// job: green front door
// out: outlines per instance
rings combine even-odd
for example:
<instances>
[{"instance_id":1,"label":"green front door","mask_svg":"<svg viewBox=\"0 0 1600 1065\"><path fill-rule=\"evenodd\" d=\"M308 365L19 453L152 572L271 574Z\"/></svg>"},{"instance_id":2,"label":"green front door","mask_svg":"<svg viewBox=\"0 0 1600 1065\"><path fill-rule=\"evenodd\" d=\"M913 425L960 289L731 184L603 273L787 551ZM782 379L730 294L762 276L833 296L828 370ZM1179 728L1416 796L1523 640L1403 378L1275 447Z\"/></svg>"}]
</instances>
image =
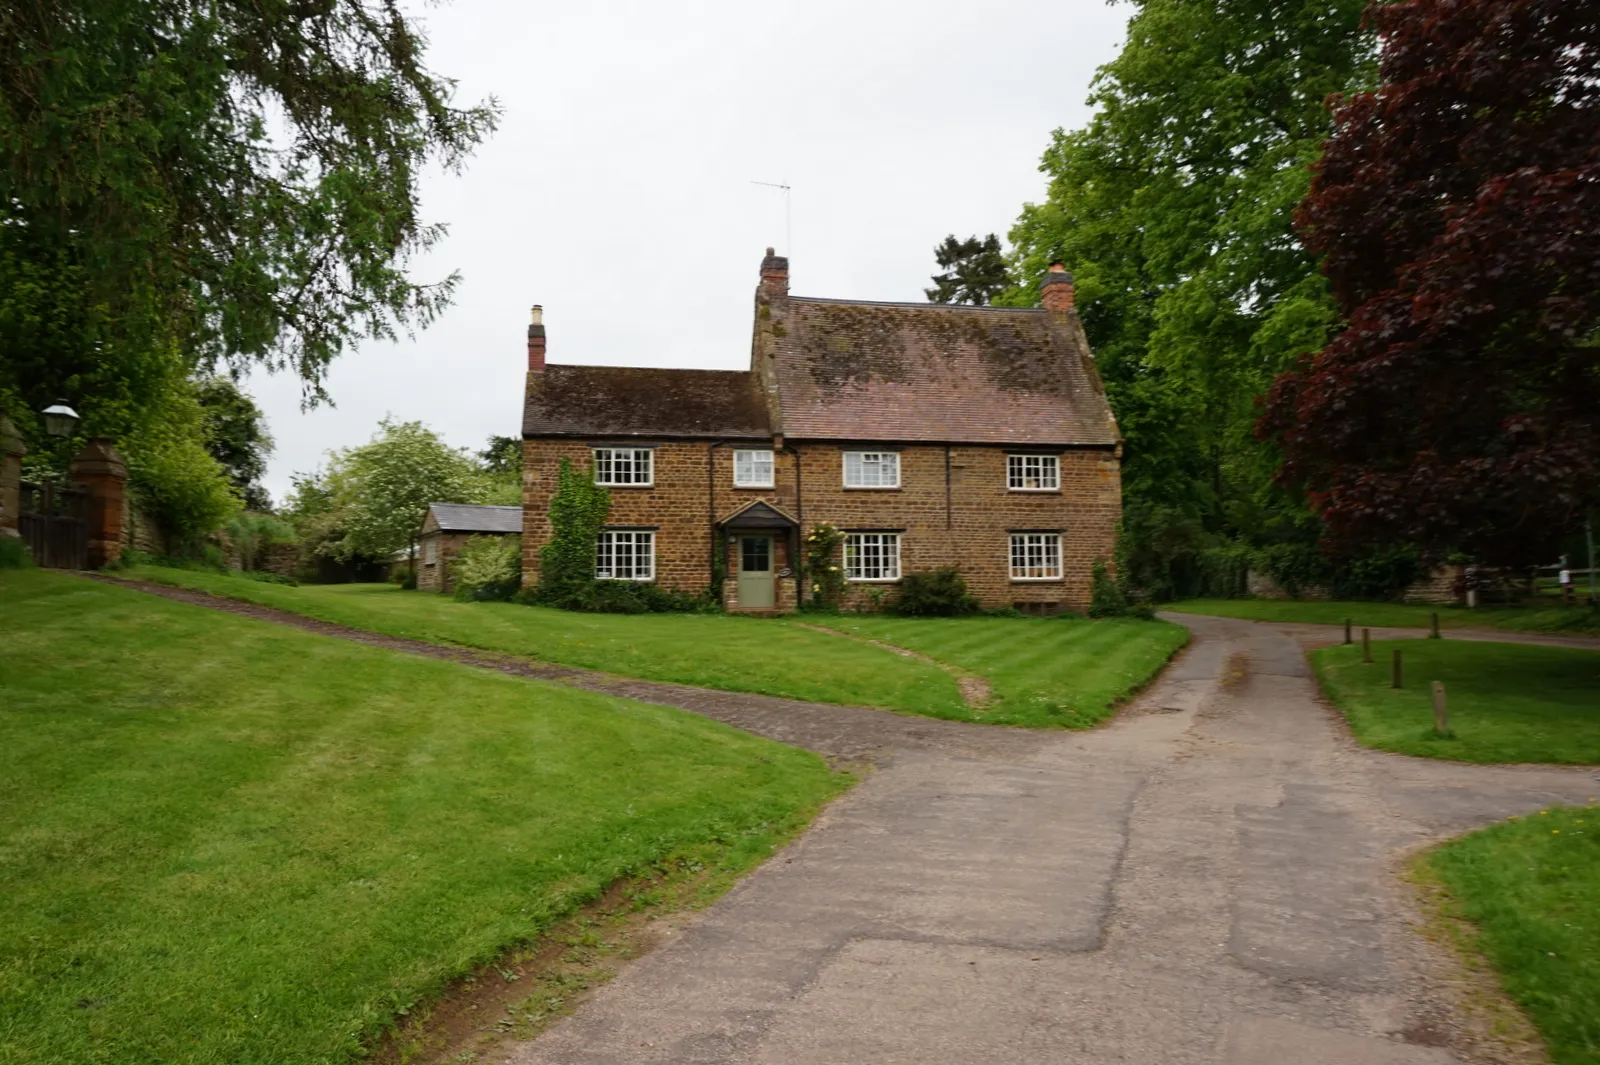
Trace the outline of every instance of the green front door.
<instances>
[{"instance_id":1,"label":"green front door","mask_svg":"<svg viewBox=\"0 0 1600 1065\"><path fill-rule=\"evenodd\" d=\"M775 592L773 558L773 538L769 535L747 535L739 537L739 568L738 601L740 608L772 608L775 603Z\"/></svg>"}]
</instances>

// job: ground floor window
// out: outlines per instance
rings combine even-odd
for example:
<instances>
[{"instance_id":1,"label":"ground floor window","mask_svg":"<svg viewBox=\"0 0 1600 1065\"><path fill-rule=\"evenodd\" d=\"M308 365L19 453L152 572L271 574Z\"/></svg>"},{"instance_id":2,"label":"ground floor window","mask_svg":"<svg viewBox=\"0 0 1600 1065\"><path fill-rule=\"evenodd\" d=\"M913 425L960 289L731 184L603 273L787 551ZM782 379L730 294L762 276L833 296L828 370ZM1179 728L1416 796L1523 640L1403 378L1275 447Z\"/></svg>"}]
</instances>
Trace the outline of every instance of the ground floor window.
<instances>
[{"instance_id":1,"label":"ground floor window","mask_svg":"<svg viewBox=\"0 0 1600 1065\"><path fill-rule=\"evenodd\" d=\"M608 579L638 581L651 581L654 576L654 531L636 531L608 530L600 533L597 543L595 579Z\"/></svg>"},{"instance_id":2,"label":"ground floor window","mask_svg":"<svg viewBox=\"0 0 1600 1065\"><path fill-rule=\"evenodd\" d=\"M1057 533L1013 533L1010 538L1011 580L1049 580L1062 578L1061 557L1061 535Z\"/></svg>"},{"instance_id":3,"label":"ground floor window","mask_svg":"<svg viewBox=\"0 0 1600 1065\"><path fill-rule=\"evenodd\" d=\"M852 581L887 581L900 579L900 535L895 533L849 533L845 540L845 578Z\"/></svg>"}]
</instances>

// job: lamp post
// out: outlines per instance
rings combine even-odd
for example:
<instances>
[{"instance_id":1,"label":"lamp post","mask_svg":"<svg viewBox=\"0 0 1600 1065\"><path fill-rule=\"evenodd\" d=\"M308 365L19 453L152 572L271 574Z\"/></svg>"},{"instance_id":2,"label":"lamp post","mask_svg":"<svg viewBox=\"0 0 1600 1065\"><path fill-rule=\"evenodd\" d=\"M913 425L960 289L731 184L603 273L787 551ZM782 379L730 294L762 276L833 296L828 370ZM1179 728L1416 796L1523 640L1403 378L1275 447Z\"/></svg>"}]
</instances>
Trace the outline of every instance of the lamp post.
<instances>
[{"instance_id":1,"label":"lamp post","mask_svg":"<svg viewBox=\"0 0 1600 1065\"><path fill-rule=\"evenodd\" d=\"M46 434L57 439L69 439L81 418L76 411L63 401L59 401L41 411ZM49 532L55 513L54 475L46 464L41 486L41 513L45 526L45 539L41 563L47 566L53 564L53 544Z\"/></svg>"}]
</instances>

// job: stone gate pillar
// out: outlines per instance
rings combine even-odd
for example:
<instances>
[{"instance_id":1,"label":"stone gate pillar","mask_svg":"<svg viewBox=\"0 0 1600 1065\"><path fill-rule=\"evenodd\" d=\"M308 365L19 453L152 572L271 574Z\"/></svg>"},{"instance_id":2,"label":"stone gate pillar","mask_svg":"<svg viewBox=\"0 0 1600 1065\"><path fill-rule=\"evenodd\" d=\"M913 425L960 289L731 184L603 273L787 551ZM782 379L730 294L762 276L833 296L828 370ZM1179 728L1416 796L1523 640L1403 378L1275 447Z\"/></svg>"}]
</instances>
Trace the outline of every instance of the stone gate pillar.
<instances>
[{"instance_id":1,"label":"stone gate pillar","mask_svg":"<svg viewBox=\"0 0 1600 1065\"><path fill-rule=\"evenodd\" d=\"M108 437L93 437L72 460L69 469L69 479L89 492L87 515L88 525L86 565L90 568L100 568L115 562L120 557L126 500L126 465Z\"/></svg>"},{"instance_id":2,"label":"stone gate pillar","mask_svg":"<svg viewBox=\"0 0 1600 1065\"><path fill-rule=\"evenodd\" d=\"M19 537L20 490L21 462L27 451L20 434L4 412L0 410L0 537Z\"/></svg>"}]
</instances>

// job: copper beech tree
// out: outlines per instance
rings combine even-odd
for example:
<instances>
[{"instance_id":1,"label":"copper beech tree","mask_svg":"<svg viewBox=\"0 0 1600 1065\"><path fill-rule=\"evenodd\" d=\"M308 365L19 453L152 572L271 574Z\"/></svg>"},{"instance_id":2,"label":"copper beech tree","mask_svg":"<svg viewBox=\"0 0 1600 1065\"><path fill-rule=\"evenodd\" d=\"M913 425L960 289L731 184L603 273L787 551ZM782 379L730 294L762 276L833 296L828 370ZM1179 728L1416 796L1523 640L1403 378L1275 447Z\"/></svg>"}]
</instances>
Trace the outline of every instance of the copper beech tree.
<instances>
[{"instance_id":1,"label":"copper beech tree","mask_svg":"<svg viewBox=\"0 0 1600 1065\"><path fill-rule=\"evenodd\" d=\"M1410 541L1434 556L1455 547L1504 563L1542 560L1600 499L1600 4L1558 0L1406 0L1374 5L1367 14L1382 40L1380 88L1334 100L1335 131L1296 219L1303 242L1320 255L1347 327L1321 351L1278 379L1267 397L1257 432L1282 447L1284 482L1309 489L1335 549L1377 542Z\"/></svg>"}]
</instances>

